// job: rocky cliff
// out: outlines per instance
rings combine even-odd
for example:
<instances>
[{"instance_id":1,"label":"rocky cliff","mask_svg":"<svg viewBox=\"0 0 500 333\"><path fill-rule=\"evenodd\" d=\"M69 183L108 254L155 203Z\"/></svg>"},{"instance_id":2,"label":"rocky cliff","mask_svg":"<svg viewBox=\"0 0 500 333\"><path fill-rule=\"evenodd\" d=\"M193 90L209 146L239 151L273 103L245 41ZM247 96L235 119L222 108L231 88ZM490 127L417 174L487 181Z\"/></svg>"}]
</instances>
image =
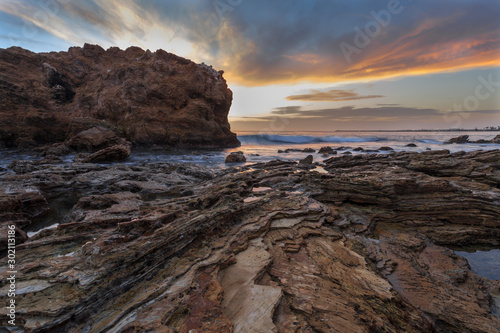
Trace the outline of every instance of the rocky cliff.
<instances>
[{"instance_id":1,"label":"rocky cliff","mask_svg":"<svg viewBox=\"0 0 500 333\"><path fill-rule=\"evenodd\" d=\"M133 144L154 144L170 146L185 146L230 147L239 145L236 135L231 132L227 118L233 97L220 71L161 50L154 53L133 46L123 51L115 47L105 50L98 46L85 44L84 48L72 47L67 52L35 53L16 47L0 50L0 147L29 147L65 141L82 131L97 126L109 127Z\"/></svg>"}]
</instances>

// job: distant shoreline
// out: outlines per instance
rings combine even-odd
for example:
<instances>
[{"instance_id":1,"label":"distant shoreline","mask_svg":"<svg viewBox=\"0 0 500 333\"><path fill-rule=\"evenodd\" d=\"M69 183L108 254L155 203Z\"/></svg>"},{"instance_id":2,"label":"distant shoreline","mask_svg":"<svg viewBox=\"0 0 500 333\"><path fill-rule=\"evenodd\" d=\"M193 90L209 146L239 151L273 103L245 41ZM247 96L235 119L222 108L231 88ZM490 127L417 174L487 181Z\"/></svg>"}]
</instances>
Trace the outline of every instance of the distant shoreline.
<instances>
[{"instance_id":1,"label":"distant shoreline","mask_svg":"<svg viewBox=\"0 0 500 333\"><path fill-rule=\"evenodd\" d=\"M417 130L336 130L332 132L500 132L500 129L421 129Z\"/></svg>"},{"instance_id":2,"label":"distant shoreline","mask_svg":"<svg viewBox=\"0 0 500 333\"><path fill-rule=\"evenodd\" d=\"M351 132L349 133L358 132L500 132L500 129L421 129L417 130L342 130L320 131L313 131L309 130L305 131L272 131L273 134L284 134L297 133L346 133ZM242 133L261 133L257 131L245 130L235 130L233 131L239 135L242 135ZM260 134L266 134L265 132Z\"/></svg>"}]
</instances>

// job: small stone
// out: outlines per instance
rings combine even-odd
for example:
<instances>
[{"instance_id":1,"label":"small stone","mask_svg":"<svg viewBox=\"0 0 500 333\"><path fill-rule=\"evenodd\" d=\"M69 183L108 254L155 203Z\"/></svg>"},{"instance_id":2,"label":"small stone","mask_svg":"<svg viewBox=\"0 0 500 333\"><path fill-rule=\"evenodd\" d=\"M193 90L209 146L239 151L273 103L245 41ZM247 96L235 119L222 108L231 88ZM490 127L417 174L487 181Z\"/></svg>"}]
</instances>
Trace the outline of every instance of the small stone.
<instances>
[{"instance_id":1,"label":"small stone","mask_svg":"<svg viewBox=\"0 0 500 333\"><path fill-rule=\"evenodd\" d=\"M246 162L246 158L241 150L236 152L233 152L226 156L225 163L242 163Z\"/></svg>"},{"instance_id":2,"label":"small stone","mask_svg":"<svg viewBox=\"0 0 500 333\"><path fill-rule=\"evenodd\" d=\"M313 156L311 155L309 155L303 159L299 161L300 164L304 164L308 165L313 163Z\"/></svg>"},{"instance_id":3,"label":"small stone","mask_svg":"<svg viewBox=\"0 0 500 333\"><path fill-rule=\"evenodd\" d=\"M57 143L49 146L41 147L40 150L42 151L42 155L51 155L62 156L70 153L70 148L64 143Z\"/></svg>"},{"instance_id":4,"label":"small stone","mask_svg":"<svg viewBox=\"0 0 500 333\"><path fill-rule=\"evenodd\" d=\"M84 163L106 163L125 160L129 156L131 151L129 147L124 145L116 145L98 151L98 152L91 154L82 161Z\"/></svg>"},{"instance_id":5,"label":"small stone","mask_svg":"<svg viewBox=\"0 0 500 333\"><path fill-rule=\"evenodd\" d=\"M456 137L451 139L444 143L447 144L461 144L468 143L469 141L469 135L461 135L463 136Z\"/></svg>"},{"instance_id":6,"label":"small stone","mask_svg":"<svg viewBox=\"0 0 500 333\"><path fill-rule=\"evenodd\" d=\"M63 163L63 161L60 157L56 155L50 154L51 155L46 155L43 159L39 161L39 164L58 164Z\"/></svg>"},{"instance_id":7,"label":"small stone","mask_svg":"<svg viewBox=\"0 0 500 333\"><path fill-rule=\"evenodd\" d=\"M322 147L318 152L318 153L323 154L336 154L337 152L333 150L333 148L329 146L325 147Z\"/></svg>"}]
</instances>

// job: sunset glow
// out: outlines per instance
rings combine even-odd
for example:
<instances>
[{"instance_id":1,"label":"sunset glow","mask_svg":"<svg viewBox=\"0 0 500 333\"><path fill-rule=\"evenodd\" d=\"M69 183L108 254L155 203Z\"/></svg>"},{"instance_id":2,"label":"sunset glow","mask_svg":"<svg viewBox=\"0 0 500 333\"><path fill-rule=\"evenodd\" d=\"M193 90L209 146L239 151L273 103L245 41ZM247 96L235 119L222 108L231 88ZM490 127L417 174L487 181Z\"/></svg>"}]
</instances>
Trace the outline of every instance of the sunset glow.
<instances>
[{"instance_id":1,"label":"sunset glow","mask_svg":"<svg viewBox=\"0 0 500 333\"><path fill-rule=\"evenodd\" d=\"M38 52L66 50L70 46L94 43L106 48L113 46L124 48L134 45L154 51L160 48L200 63L204 62L224 71L229 86L235 93L230 118L235 130L254 129L279 108L296 107L303 111L292 118L307 118L308 130L374 128L409 128L483 127L491 124L500 125L500 19L500 3L495 0L467 1L430 1L392 0L376 3L364 0L342 3L323 0L311 1L244 1L220 2L202 1L114 0L70 1L7 0L0 2L0 47L20 46ZM489 97L484 99L459 122L448 123L440 114L462 111L455 107L474 94L483 81L490 77ZM371 108L373 117L348 116L329 118L312 115L319 110L338 110L346 107L356 109ZM382 104L390 104L400 111L388 116ZM433 114L422 115L422 109L433 109Z\"/></svg>"}]
</instances>

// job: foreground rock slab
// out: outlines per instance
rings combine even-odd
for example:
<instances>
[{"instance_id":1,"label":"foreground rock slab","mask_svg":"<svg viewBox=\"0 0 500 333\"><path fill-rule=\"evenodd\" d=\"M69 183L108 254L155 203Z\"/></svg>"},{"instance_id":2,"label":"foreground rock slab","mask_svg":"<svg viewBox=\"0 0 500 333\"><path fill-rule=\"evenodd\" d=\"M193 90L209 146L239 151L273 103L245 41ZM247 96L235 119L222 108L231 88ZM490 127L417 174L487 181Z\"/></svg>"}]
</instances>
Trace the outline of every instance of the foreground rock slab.
<instances>
[{"instance_id":1,"label":"foreground rock slab","mask_svg":"<svg viewBox=\"0 0 500 333\"><path fill-rule=\"evenodd\" d=\"M7 170L0 174L1 227L16 225L16 279L20 293L16 298L18 328L27 332L462 332L498 332L500 319L493 313L500 289L500 282L476 275L465 260L449 248L465 246L500 247L500 150L452 153L446 151L339 156L327 159L320 165L327 173L306 169L297 163L279 161L215 170L196 165L163 163L102 165L86 163L12 163L17 173ZM0 288L0 301L7 302L6 287L4 283ZM0 275L4 282L9 271L2 260ZM6 326L6 308L0 308L0 324Z\"/></svg>"}]
</instances>

